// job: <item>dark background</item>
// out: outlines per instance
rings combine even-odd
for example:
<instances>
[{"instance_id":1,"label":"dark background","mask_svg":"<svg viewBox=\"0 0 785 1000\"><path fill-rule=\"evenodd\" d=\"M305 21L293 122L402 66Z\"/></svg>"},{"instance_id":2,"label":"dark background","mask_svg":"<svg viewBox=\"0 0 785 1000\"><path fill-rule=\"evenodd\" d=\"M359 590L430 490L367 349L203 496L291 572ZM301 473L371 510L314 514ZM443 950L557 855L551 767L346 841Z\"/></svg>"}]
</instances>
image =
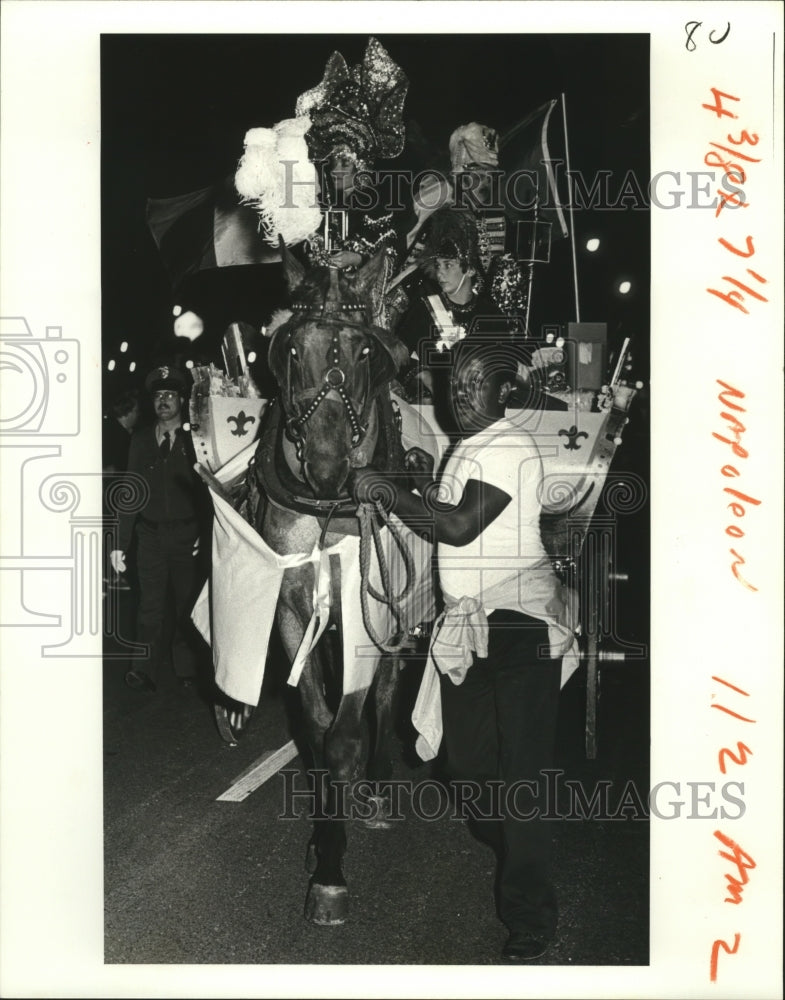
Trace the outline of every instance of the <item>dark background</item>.
<instances>
[{"instance_id":1,"label":"dark background","mask_svg":"<svg viewBox=\"0 0 785 1000\"><path fill-rule=\"evenodd\" d=\"M188 193L234 174L247 130L293 116L297 96L320 82L327 59L337 48L351 65L361 62L368 35L267 35L103 35L102 40L102 294L105 403L129 379L128 364L135 360L137 381L157 362L175 357L220 361L220 340L229 322L244 320L258 329L284 301L279 264L204 270L173 290L145 220L146 200ZM645 35L379 35L379 39L410 80L404 112L409 140L401 156L376 167L448 169L448 138L456 127L477 120L503 134L548 100L566 94L571 169L582 173L587 187L601 170L609 174L608 191L615 202L631 174L645 193L649 175L649 38ZM632 338L633 377L648 383L650 258L649 213L633 194L615 208L575 209L574 222L582 321L607 323L612 358L625 336ZM630 585L619 612L628 640L648 641L648 597L649 510L646 503L638 513L620 518L618 557L621 572L633 569L637 586ZM536 265L531 328L536 333L545 324L564 324L575 319L572 260L569 239L553 242L550 264ZM650 425L646 387L637 396L613 468L648 482ZM194 344L173 336L173 304L194 309L205 321L205 332ZM554 111L548 133L552 158L564 157L562 117ZM602 239L599 253L588 253L584 246L591 235ZM632 282L630 295L617 294L620 279ZM127 353L118 353L121 341L130 343ZM107 372L108 359L116 360L115 371Z\"/></svg>"},{"instance_id":2,"label":"dark background","mask_svg":"<svg viewBox=\"0 0 785 1000\"><path fill-rule=\"evenodd\" d=\"M188 357L218 359L219 340L229 322L243 320L259 327L281 301L280 267L267 265L202 271L173 291L145 221L145 200L184 194L234 174L247 129L292 117L297 96L320 81L329 55L337 48L351 65L362 60L367 35L104 35L102 39L102 141L103 329L105 392L111 393L128 378L128 363L136 361L136 378L159 359L185 349ZM649 41L646 35L379 35L380 40L411 81L403 114L412 140L397 160L377 163L377 168L444 167L449 136L457 126L475 121L495 127L502 135L546 100L566 94L571 169L580 170L589 183L598 171L610 171L609 192L615 202L630 170L644 193L649 173ZM649 213L633 209L634 196L620 209L577 210L574 214L582 320L608 322L611 347L632 335L637 376L645 378L648 370L649 266ZM569 240L553 243L551 264L537 266L532 306L532 329L576 319ZM205 334L192 347L172 334L172 305L193 308L206 322ZM564 156L562 118L554 111L549 132L552 157ZM602 238L600 252L589 255L584 246L589 235ZM623 277L633 282L630 295L620 296L615 290ZM118 366L110 375L105 368L112 357ZM127 354L117 353L122 340L130 344Z\"/></svg>"},{"instance_id":3,"label":"dark background","mask_svg":"<svg viewBox=\"0 0 785 1000\"><path fill-rule=\"evenodd\" d=\"M368 35L258 35L102 35L101 86L102 120L102 297L105 405L131 379L138 383L155 363L175 358L221 362L220 341L229 322L244 320L258 329L284 301L279 264L203 270L173 290L145 220L146 199L181 195L234 175L247 130L293 116L297 97L321 81L326 61L337 48L351 66L362 60ZM628 335L632 343L632 377L643 382L614 461L614 471L633 474L648 484L650 423L648 405L650 273L650 214L637 197L618 197L630 177L645 194L649 176L649 35L383 35L377 37L410 79L404 110L408 142L400 158L376 163L378 169L448 169L447 140L456 127L476 120L504 133L548 100L565 93L571 170L581 172L588 188L600 170L610 174L608 190L617 207L576 209L573 215L582 321L607 323L611 357ZM636 514L620 518L617 557L619 571L632 573L630 585L621 589L619 615L627 640L648 642L649 507L647 502ZM536 264L530 328L536 333L545 324L564 324L576 318L570 240L553 241L550 264ZM205 333L193 344L173 335L173 304L194 309L205 321ZM563 121L554 109L548 134L552 159L564 157ZM602 239L598 253L585 251L590 235ZM628 296L616 292L622 278L633 283ZM130 343L127 353L118 353L121 341ZM116 359L115 371L107 372L108 359ZM263 372L254 371L260 385L267 381ZM134 376L127 374L130 361L137 362Z\"/></svg>"},{"instance_id":4,"label":"dark background","mask_svg":"<svg viewBox=\"0 0 785 1000\"><path fill-rule=\"evenodd\" d=\"M159 697L142 712L110 659L105 662L106 960L112 962L488 962L496 929L480 847L454 825L420 831L421 842L364 842L352 832L352 877L358 885L354 923L328 936L301 919L302 837L274 822L273 782L250 801L252 809L227 815L204 804L226 786L212 719L189 703ZM205 270L174 293L145 222L145 200L193 192L234 173L247 129L294 116L295 98L321 80L326 59L337 48L351 65L361 60L367 36L138 36L102 37L103 329L105 395L115 392L135 359L138 378L167 353L219 361L219 342L227 324L242 319L259 328L281 297L277 265ZM571 167L590 182L598 171L610 172L609 189L614 200L631 171L645 192L649 175L649 36L382 35L378 38L411 80L404 112L411 136L420 135L390 167L445 167L422 158L444 156L453 129L474 120L505 132L547 100L566 94ZM560 943L546 960L551 964L645 964L648 960L648 824L592 822L563 824L556 855L563 906ZM648 210L633 210L634 196L625 207L574 212L582 320L607 323L612 349L632 337L635 378L648 381L650 267ZM649 671L645 657L602 664L598 759L586 760L582 743L586 669L579 669L561 694L558 764L589 787L597 780L634 781L644 800L649 786ZM600 502L602 525L613 527L613 570L630 576L609 591L614 632L605 645L640 643L645 651L649 642L649 506L610 515ZM570 244L563 239L553 244L551 264L537 266L531 328L575 320ZM645 387L636 397L607 485L630 473L649 483L649 398ZM267 691L233 774L288 735L279 700ZM206 322L205 334L193 344L174 341L173 304L194 309ZM397 903L426 896L446 918L435 922L428 906L400 913ZM563 156L561 120L553 113L551 156ZM402 697L412 702L417 678L410 670ZM598 254L584 250L590 235L603 240ZM629 296L615 292L622 278L633 283Z\"/></svg>"}]
</instances>

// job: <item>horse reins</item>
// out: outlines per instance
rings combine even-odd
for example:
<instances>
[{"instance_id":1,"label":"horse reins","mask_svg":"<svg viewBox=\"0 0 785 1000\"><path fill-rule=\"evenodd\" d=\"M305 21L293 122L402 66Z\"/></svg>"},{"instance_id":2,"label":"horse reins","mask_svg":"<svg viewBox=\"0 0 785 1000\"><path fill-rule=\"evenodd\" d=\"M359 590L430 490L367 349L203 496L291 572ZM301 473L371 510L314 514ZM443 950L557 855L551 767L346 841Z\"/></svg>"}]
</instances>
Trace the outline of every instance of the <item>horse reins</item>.
<instances>
[{"instance_id":1,"label":"horse reins","mask_svg":"<svg viewBox=\"0 0 785 1000\"><path fill-rule=\"evenodd\" d=\"M415 568L411 551L380 501L358 505L356 513L360 526L361 607L366 629L372 641L385 651L392 652L399 648L404 637L401 627L399 605L409 594L414 584ZM321 385L305 409L285 418L285 429L295 446L298 461L302 461L303 429L322 401L333 391L338 395L348 416L352 432L351 445L356 448L361 442L367 430L345 388L346 374L341 366L339 333L340 329L353 328L373 333L374 326L345 318L342 313L366 311L364 304L346 304L336 311L326 311L323 303L317 310L307 303L293 303L292 310L301 314L302 320L334 328L327 359L329 366L323 376ZM403 558L405 570L405 583L400 593L393 593L388 563L381 536L381 528L377 517L387 528ZM371 619L368 604L369 595L389 608L399 630L390 640L377 634ZM332 517L342 505L341 501L328 505L318 545L323 550ZM370 583L370 567L371 553L375 548L381 580L381 592ZM297 350L291 345L287 358L289 401L293 410L296 404L292 389L291 364Z\"/></svg>"},{"instance_id":2,"label":"horse reins","mask_svg":"<svg viewBox=\"0 0 785 1000\"><path fill-rule=\"evenodd\" d=\"M372 504L360 504L357 513L360 524L360 558L361 580L360 593L362 614L367 632L374 643L387 652L393 652L399 649L405 637L400 618L400 604L409 594L413 586L415 574L414 560L411 551L380 501L376 501ZM405 561L405 583L399 594L393 594L388 565L381 538L381 530L375 514L383 521ZM386 605L395 619L398 630L390 639L385 639L376 632L369 613L368 602L369 595L377 601ZM370 581L371 538L376 551L383 591L377 591Z\"/></svg>"}]
</instances>

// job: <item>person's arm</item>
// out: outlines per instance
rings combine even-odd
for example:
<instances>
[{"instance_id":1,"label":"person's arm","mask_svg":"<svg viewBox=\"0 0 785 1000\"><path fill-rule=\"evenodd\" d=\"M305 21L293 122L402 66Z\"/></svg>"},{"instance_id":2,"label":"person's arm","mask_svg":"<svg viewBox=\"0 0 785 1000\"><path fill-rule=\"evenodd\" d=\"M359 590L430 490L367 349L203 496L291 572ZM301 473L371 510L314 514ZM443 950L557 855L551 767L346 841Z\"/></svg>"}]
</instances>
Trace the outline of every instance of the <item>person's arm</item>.
<instances>
[{"instance_id":1,"label":"person's arm","mask_svg":"<svg viewBox=\"0 0 785 1000\"><path fill-rule=\"evenodd\" d=\"M416 487L422 495L418 496L403 487L403 483L369 468L355 470L352 485L353 495L358 502L369 502L379 497L407 526L432 541L462 547L471 543L497 518L510 502L510 495L497 487L472 479L467 481L462 497L456 505L439 501L439 487L432 477L433 460L419 449L412 449L407 455L407 463ZM413 453L417 453L417 464L412 461Z\"/></svg>"},{"instance_id":2,"label":"person's arm","mask_svg":"<svg viewBox=\"0 0 785 1000\"><path fill-rule=\"evenodd\" d=\"M397 491L392 510L406 525L422 532L429 516L432 523L432 541L445 543L457 547L466 546L475 540L489 524L493 522L509 504L511 497L497 487L470 478L466 484L463 494L457 505L442 503L438 498L438 486L435 482L421 496L402 490Z\"/></svg>"}]
</instances>

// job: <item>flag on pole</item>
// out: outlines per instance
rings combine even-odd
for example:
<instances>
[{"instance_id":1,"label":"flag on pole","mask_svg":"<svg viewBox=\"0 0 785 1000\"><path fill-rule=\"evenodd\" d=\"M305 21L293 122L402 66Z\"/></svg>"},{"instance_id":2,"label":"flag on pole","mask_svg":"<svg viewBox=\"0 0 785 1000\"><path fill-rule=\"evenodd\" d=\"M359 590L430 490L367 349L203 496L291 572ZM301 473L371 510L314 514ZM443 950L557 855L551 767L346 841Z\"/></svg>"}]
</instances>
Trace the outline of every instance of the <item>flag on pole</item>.
<instances>
[{"instance_id":1,"label":"flag on pole","mask_svg":"<svg viewBox=\"0 0 785 1000\"><path fill-rule=\"evenodd\" d=\"M233 177L228 177L224 181L196 191L167 199L147 199L147 223L173 285L176 289L185 278L202 270L223 267L273 263L280 262L280 252L266 244L259 230L259 216L250 206L242 205L234 188Z\"/></svg>"},{"instance_id":2,"label":"flag on pole","mask_svg":"<svg viewBox=\"0 0 785 1000\"><path fill-rule=\"evenodd\" d=\"M568 232L556 172L558 163L564 162L559 158L553 159L551 149L560 142L558 127L563 118L557 109L558 99L552 99L529 114L505 134L500 140L499 164L506 178L507 207L517 219L551 223L551 239L567 238Z\"/></svg>"}]
</instances>

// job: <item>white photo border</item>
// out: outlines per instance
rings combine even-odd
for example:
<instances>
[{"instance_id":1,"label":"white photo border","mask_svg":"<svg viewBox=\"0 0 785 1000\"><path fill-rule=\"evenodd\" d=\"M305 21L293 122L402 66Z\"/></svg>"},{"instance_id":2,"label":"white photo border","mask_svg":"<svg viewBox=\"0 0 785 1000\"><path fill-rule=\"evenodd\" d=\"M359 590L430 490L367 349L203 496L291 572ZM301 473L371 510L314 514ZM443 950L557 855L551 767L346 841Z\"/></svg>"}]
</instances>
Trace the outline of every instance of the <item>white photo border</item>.
<instances>
[{"instance_id":1,"label":"white photo border","mask_svg":"<svg viewBox=\"0 0 785 1000\"><path fill-rule=\"evenodd\" d=\"M372 969L319 968L317 988L310 967L248 967L104 966L103 961L101 694L93 659L43 657L37 627L2 629L2 787L0 993L21 996L308 996L462 996L621 997L774 997L781 991L782 794L782 268L782 7L776 3L402 3L8 2L2 6L2 316L24 317L33 336L78 340L78 422L35 445L16 440L3 450L3 511L71 504L75 519L100 516L101 339L100 222L100 34L105 33L176 33L299 32L395 33L429 31L477 33L483 25L511 32L641 32L651 34L652 171L707 171L705 156L733 130L759 134L758 157L748 176L749 208L735 212L652 210L652 634L653 638L652 781L719 781L718 751L745 741L755 753L732 774L745 783L746 814L734 824L651 820L651 963L643 968L536 967L525 971L496 968L385 967L383 981L372 986ZM52 482L46 499L25 493L23 448L47 448L77 484L70 492ZM741 905L724 904L726 863L713 830L720 828L756 860ZM742 392L745 457L736 479L720 472L739 455L715 436L728 434L722 383ZM742 544L749 589L732 574L728 485L762 502L746 506ZM750 266L764 280L745 278L767 301L746 295L747 313L706 290L730 291ZM39 570L36 595L57 608L64 570ZM3 530L4 589L12 578L19 539ZM713 941L731 946L739 933L736 953L719 947L717 983L708 978ZM709 111L713 87L722 92L735 120ZM44 527L33 560L63 547ZM742 697L754 725L712 708L737 709ZM745 248L754 236L755 265L718 241Z\"/></svg>"}]
</instances>

